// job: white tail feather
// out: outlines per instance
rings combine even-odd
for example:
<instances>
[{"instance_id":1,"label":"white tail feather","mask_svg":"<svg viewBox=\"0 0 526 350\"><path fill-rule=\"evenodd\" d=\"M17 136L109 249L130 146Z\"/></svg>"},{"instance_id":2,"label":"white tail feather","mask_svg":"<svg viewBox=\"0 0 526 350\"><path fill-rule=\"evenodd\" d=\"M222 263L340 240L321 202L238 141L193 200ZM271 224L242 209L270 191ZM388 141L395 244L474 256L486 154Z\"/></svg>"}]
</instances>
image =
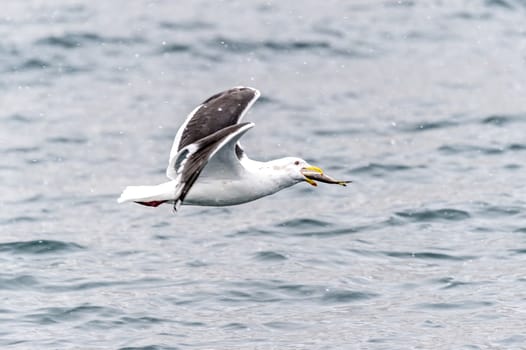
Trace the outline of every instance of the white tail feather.
<instances>
[{"instance_id":1,"label":"white tail feather","mask_svg":"<svg viewBox=\"0 0 526 350\"><path fill-rule=\"evenodd\" d=\"M153 186L130 186L126 187L120 196L117 201L118 203L131 202L129 201L138 202L165 201L174 199L174 192L175 186L172 182L168 182L159 185Z\"/></svg>"}]
</instances>

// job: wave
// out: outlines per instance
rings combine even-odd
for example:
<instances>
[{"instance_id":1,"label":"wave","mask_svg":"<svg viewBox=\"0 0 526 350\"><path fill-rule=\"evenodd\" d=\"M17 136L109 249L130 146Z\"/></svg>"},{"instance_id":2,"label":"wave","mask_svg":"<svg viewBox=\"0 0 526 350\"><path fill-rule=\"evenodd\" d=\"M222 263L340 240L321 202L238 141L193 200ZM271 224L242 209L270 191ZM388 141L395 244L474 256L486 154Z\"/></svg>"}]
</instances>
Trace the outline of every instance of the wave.
<instances>
[{"instance_id":1,"label":"wave","mask_svg":"<svg viewBox=\"0 0 526 350\"><path fill-rule=\"evenodd\" d=\"M337 56L341 56L349 58L370 58L374 50L367 48L360 49L361 45L347 45L344 47L338 47L329 41L316 39L284 40L262 39L264 40L236 39L219 36L212 39L204 39L195 41L191 44L181 43L166 43L165 41L157 51L161 53L166 53L191 52L197 56L208 57L214 61L221 60L222 56L218 56L217 51L226 52L233 54L261 53L278 54L288 54L309 52L316 55ZM56 38L50 42L49 38L43 43L55 45L61 45L67 48L74 48L80 44L76 37L71 38L67 37L57 41ZM88 41L94 41L88 35Z\"/></svg>"},{"instance_id":2,"label":"wave","mask_svg":"<svg viewBox=\"0 0 526 350\"><path fill-rule=\"evenodd\" d=\"M55 136L57 137L53 137L47 138L47 142L51 143L66 144L85 144L87 141L87 139L83 137L65 136Z\"/></svg>"},{"instance_id":3,"label":"wave","mask_svg":"<svg viewBox=\"0 0 526 350\"><path fill-rule=\"evenodd\" d=\"M146 41L141 37L114 37L104 36L91 32L72 32L68 33L65 33L61 35L55 35L42 38L36 40L34 44L41 46L49 46L58 47L64 49L73 49L92 44L103 44L126 45L130 45L143 43Z\"/></svg>"},{"instance_id":4,"label":"wave","mask_svg":"<svg viewBox=\"0 0 526 350\"><path fill-rule=\"evenodd\" d=\"M441 253L431 252L402 252L388 251L384 251L383 254L389 257L398 258L420 259L425 260L439 260L462 261L467 261L472 260L477 258L474 256L458 256Z\"/></svg>"},{"instance_id":5,"label":"wave","mask_svg":"<svg viewBox=\"0 0 526 350\"><path fill-rule=\"evenodd\" d=\"M212 23L198 20L194 21L187 21L185 22L181 21L177 22L171 21L162 21L159 23L159 27L165 29L177 31L196 31L208 29L211 29L215 27Z\"/></svg>"},{"instance_id":6,"label":"wave","mask_svg":"<svg viewBox=\"0 0 526 350\"><path fill-rule=\"evenodd\" d=\"M0 290L10 290L17 291L29 289L33 289L40 284L38 280L34 277L30 275L24 275L20 275L15 277L7 276L0 276Z\"/></svg>"},{"instance_id":7,"label":"wave","mask_svg":"<svg viewBox=\"0 0 526 350\"><path fill-rule=\"evenodd\" d=\"M83 319L94 314L100 317L102 315L111 315L120 314L119 310L112 308L87 304L73 307L51 307L39 309L36 313L29 314L23 317L29 322L41 325L46 324L53 324L68 321Z\"/></svg>"},{"instance_id":8,"label":"wave","mask_svg":"<svg viewBox=\"0 0 526 350\"><path fill-rule=\"evenodd\" d=\"M485 124L490 125L497 126L499 127L506 126L512 123L524 123L526 120L526 115L513 115L497 114L495 115L491 115L484 118L480 121L481 124Z\"/></svg>"},{"instance_id":9,"label":"wave","mask_svg":"<svg viewBox=\"0 0 526 350\"><path fill-rule=\"evenodd\" d=\"M470 218L471 216L469 212L461 210L449 208L442 208L438 209L409 210L397 212L396 211L395 215L400 218L413 222L419 222L442 221L457 221L466 220Z\"/></svg>"},{"instance_id":10,"label":"wave","mask_svg":"<svg viewBox=\"0 0 526 350\"><path fill-rule=\"evenodd\" d=\"M394 172L404 172L409 171L413 169L419 169L426 168L426 165L414 166L410 166L402 164L388 164L372 163L367 164L369 165L359 167L352 169L351 173L361 174L359 173L369 174L375 177L383 177L388 176Z\"/></svg>"},{"instance_id":11,"label":"wave","mask_svg":"<svg viewBox=\"0 0 526 350\"><path fill-rule=\"evenodd\" d=\"M277 252L271 251L262 251L255 254L254 257L257 260L267 262L274 262L287 260L287 259L286 255Z\"/></svg>"},{"instance_id":12,"label":"wave","mask_svg":"<svg viewBox=\"0 0 526 350\"><path fill-rule=\"evenodd\" d=\"M443 302L435 303L422 303L417 305L417 308L429 310L429 309L438 311L459 310L467 310L483 308L489 307L494 305L494 302L482 301L467 300L463 300L455 303L447 303Z\"/></svg>"},{"instance_id":13,"label":"wave","mask_svg":"<svg viewBox=\"0 0 526 350\"><path fill-rule=\"evenodd\" d=\"M483 146L467 144L459 144L443 145L438 148L438 151L444 154L449 155L453 155L461 153L475 153L487 155L500 155L507 152L513 152L522 151L526 150L526 144L514 143L503 145L495 147L496 146Z\"/></svg>"},{"instance_id":14,"label":"wave","mask_svg":"<svg viewBox=\"0 0 526 350\"><path fill-rule=\"evenodd\" d=\"M448 120L438 120L440 121L420 122L415 123L399 128L402 130L409 132L420 132L432 130L449 128L461 125L457 122Z\"/></svg>"},{"instance_id":15,"label":"wave","mask_svg":"<svg viewBox=\"0 0 526 350\"><path fill-rule=\"evenodd\" d=\"M480 203L476 203L479 208L477 214L483 217L491 217L493 218L505 216L514 216L519 214L524 211L523 207L516 205L496 205L484 202Z\"/></svg>"},{"instance_id":16,"label":"wave","mask_svg":"<svg viewBox=\"0 0 526 350\"><path fill-rule=\"evenodd\" d=\"M234 288L219 293L221 301L231 303L251 303L258 302L262 303L273 302L283 302L287 303L296 302L308 302L325 305L328 304L345 304L357 302L378 297L378 294L370 291L358 290L338 287L307 284L296 284L284 283L281 281L269 280L271 281L246 281L233 283Z\"/></svg>"},{"instance_id":17,"label":"wave","mask_svg":"<svg viewBox=\"0 0 526 350\"><path fill-rule=\"evenodd\" d=\"M58 253L79 251L84 249L84 247L78 244L70 242L57 241L53 240L34 240L30 241L20 241L16 242L0 243L0 252L4 253L21 254L43 254Z\"/></svg>"}]
</instances>

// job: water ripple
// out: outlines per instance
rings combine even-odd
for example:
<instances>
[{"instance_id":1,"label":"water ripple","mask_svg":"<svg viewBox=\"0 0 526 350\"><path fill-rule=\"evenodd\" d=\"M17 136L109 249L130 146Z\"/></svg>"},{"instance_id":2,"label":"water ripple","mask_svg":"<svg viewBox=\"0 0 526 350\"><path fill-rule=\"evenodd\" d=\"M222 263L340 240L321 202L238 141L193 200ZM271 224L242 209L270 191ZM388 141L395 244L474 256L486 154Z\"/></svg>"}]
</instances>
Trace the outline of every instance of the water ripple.
<instances>
[{"instance_id":1,"label":"water ripple","mask_svg":"<svg viewBox=\"0 0 526 350\"><path fill-rule=\"evenodd\" d=\"M29 289L33 289L34 287L40 285L37 279L30 275L22 275L14 277L2 276L0 274L0 290L10 290L17 291Z\"/></svg>"},{"instance_id":2,"label":"water ripple","mask_svg":"<svg viewBox=\"0 0 526 350\"><path fill-rule=\"evenodd\" d=\"M489 307L494 305L494 302L482 301L465 300L455 303L447 303L443 302L435 303L421 303L415 307L423 309L440 311L457 310L467 310L483 308Z\"/></svg>"},{"instance_id":3,"label":"water ripple","mask_svg":"<svg viewBox=\"0 0 526 350\"><path fill-rule=\"evenodd\" d=\"M320 293L324 290L323 287L301 284L288 284L280 284L275 287L277 290L285 294L290 297L297 298L301 298L310 297Z\"/></svg>"},{"instance_id":4,"label":"water ripple","mask_svg":"<svg viewBox=\"0 0 526 350\"><path fill-rule=\"evenodd\" d=\"M363 130L362 130L358 128L350 128L328 129L322 129L320 128L313 131L313 134L319 136L328 136L332 137L341 135L348 136L353 135L357 135L363 133Z\"/></svg>"},{"instance_id":5,"label":"water ripple","mask_svg":"<svg viewBox=\"0 0 526 350\"><path fill-rule=\"evenodd\" d=\"M48 68L51 66L50 62L44 60L40 58L30 58L17 65L10 68L9 70L12 71L18 71L39 70Z\"/></svg>"},{"instance_id":6,"label":"water ripple","mask_svg":"<svg viewBox=\"0 0 526 350\"><path fill-rule=\"evenodd\" d=\"M303 237L328 237L351 234L370 228L371 226L367 225L352 227L339 227L331 222L309 218L294 218L274 225L275 233L279 232L283 232L283 228L286 228L285 234ZM266 231L270 233L274 231Z\"/></svg>"},{"instance_id":7,"label":"water ripple","mask_svg":"<svg viewBox=\"0 0 526 350\"><path fill-rule=\"evenodd\" d=\"M354 291L350 290L345 290L332 290L328 291L322 296L321 301L324 303L330 303L328 304L337 303L347 303L364 300L370 299L378 296L378 294L369 292Z\"/></svg>"},{"instance_id":8,"label":"water ripple","mask_svg":"<svg viewBox=\"0 0 526 350\"><path fill-rule=\"evenodd\" d=\"M257 291L249 292L237 290L228 290L223 292L219 298L220 302L231 303L265 303L276 302L281 301L281 298L275 296L270 293L263 291Z\"/></svg>"},{"instance_id":9,"label":"water ripple","mask_svg":"<svg viewBox=\"0 0 526 350\"><path fill-rule=\"evenodd\" d=\"M500 126L505 126L511 123L524 122L526 121L526 116L524 115L492 115L485 118L480 122L483 124L487 124L502 127Z\"/></svg>"},{"instance_id":10,"label":"water ripple","mask_svg":"<svg viewBox=\"0 0 526 350\"><path fill-rule=\"evenodd\" d=\"M283 41L265 40L261 41L241 40L236 40L223 37L219 37L209 42L209 46L215 46L233 52L237 52L241 53L250 52L261 49L266 49L277 52L284 51L300 51L316 49L327 49L332 46L326 41L301 40L289 41Z\"/></svg>"},{"instance_id":11,"label":"water ripple","mask_svg":"<svg viewBox=\"0 0 526 350\"><path fill-rule=\"evenodd\" d=\"M1 119L9 122L25 124L31 124L36 122L39 120L35 117L31 117L23 114L16 113L9 115L6 117Z\"/></svg>"},{"instance_id":12,"label":"water ripple","mask_svg":"<svg viewBox=\"0 0 526 350\"><path fill-rule=\"evenodd\" d=\"M467 261L472 260L478 258L475 256L456 256L442 253L428 252L414 252L384 251L383 254L390 257L399 258L421 259L428 260L439 260L462 261Z\"/></svg>"},{"instance_id":13,"label":"water ripple","mask_svg":"<svg viewBox=\"0 0 526 350\"><path fill-rule=\"evenodd\" d=\"M193 32L203 30L214 28L214 25L211 23L198 20L193 21L187 21L185 22L181 21L177 22L171 21L163 21L159 23L159 26L164 29L167 29L177 31L189 31Z\"/></svg>"},{"instance_id":14,"label":"water ripple","mask_svg":"<svg viewBox=\"0 0 526 350\"><path fill-rule=\"evenodd\" d=\"M472 216L468 212L461 210L448 208L434 209L416 210L408 210L394 213L399 217L410 221L417 222L442 221L459 221L468 219Z\"/></svg>"},{"instance_id":15,"label":"water ripple","mask_svg":"<svg viewBox=\"0 0 526 350\"><path fill-rule=\"evenodd\" d=\"M93 289L121 286L127 287L128 286L133 286L132 288L136 289L145 288L149 288L153 284L162 285L163 280L156 278L139 278L141 279L123 280L95 281L79 282L74 281L70 281L70 283L56 284L52 284L43 286L40 288L44 291L53 293L56 292L79 291Z\"/></svg>"},{"instance_id":16,"label":"water ripple","mask_svg":"<svg viewBox=\"0 0 526 350\"><path fill-rule=\"evenodd\" d=\"M246 324L234 322L233 323L229 323L221 327L224 329L229 330L245 330L249 328Z\"/></svg>"},{"instance_id":17,"label":"water ripple","mask_svg":"<svg viewBox=\"0 0 526 350\"><path fill-rule=\"evenodd\" d=\"M257 260L262 261L280 261L287 260L286 256L277 252L271 251L263 251L257 253L254 258Z\"/></svg>"},{"instance_id":18,"label":"water ripple","mask_svg":"<svg viewBox=\"0 0 526 350\"><path fill-rule=\"evenodd\" d=\"M526 248L522 248L524 249L510 249L510 252L514 253L512 254L522 255L526 255Z\"/></svg>"},{"instance_id":19,"label":"water ripple","mask_svg":"<svg viewBox=\"0 0 526 350\"><path fill-rule=\"evenodd\" d=\"M86 44L98 43L96 44L106 43L124 45L129 45L143 43L144 39L137 37L104 37L92 32L82 32L78 33L67 33L57 36L50 36L39 39L34 43L38 45L52 46L67 49L73 49L81 47Z\"/></svg>"},{"instance_id":20,"label":"water ripple","mask_svg":"<svg viewBox=\"0 0 526 350\"><path fill-rule=\"evenodd\" d=\"M91 305L88 304L74 307L52 307L39 309L36 313L29 314L24 317L28 322L34 323L40 325L52 324L76 320L83 319L90 315L95 315L98 317L112 317L121 313L119 310L113 308Z\"/></svg>"},{"instance_id":21,"label":"water ripple","mask_svg":"<svg viewBox=\"0 0 526 350\"><path fill-rule=\"evenodd\" d=\"M272 329L283 330L295 330L302 329L306 328L306 325L301 323L295 322L274 321L272 322L268 322L263 324L264 326Z\"/></svg>"},{"instance_id":22,"label":"water ripple","mask_svg":"<svg viewBox=\"0 0 526 350\"><path fill-rule=\"evenodd\" d=\"M15 153L31 153L36 152L40 150L40 147L33 146L35 147L18 147L8 148L4 151L6 154Z\"/></svg>"},{"instance_id":23,"label":"water ripple","mask_svg":"<svg viewBox=\"0 0 526 350\"><path fill-rule=\"evenodd\" d=\"M160 52L161 53L175 53L188 52L192 50L192 47L188 45L184 44L174 43L169 43L171 44L166 44L161 47Z\"/></svg>"},{"instance_id":24,"label":"water ripple","mask_svg":"<svg viewBox=\"0 0 526 350\"><path fill-rule=\"evenodd\" d=\"M293 233L294 235L302 237L330 237L344 235L353 234L367 229L371 226L365 225L366 226L352 227L338 229L318 230L312 230L297 232Z\"/></svg>"},{"instance_id":25,"label":"water ripple","mask_svg":"<svg viewBox=\"0 0 526 350\"><path fill-rule=\"evenodd\" d=\"M481 282L465 282L456 280L452 277L445 277L443 278L433 279L432 278L431 283L435 284L439 284L443 290L452 289L461 287L474 285L483 283Z\"/></svg>"},{"instance_id":26,"label":"water ripple","mask_svg":"<svg viewBox=\"0 0 526 350\"><path fill-rule=\"evenodd\" d=\"M147 316L135 317L128 316L124 316L120 318L118 322L123 325L131 325L136 327L143 328L148 326L157 324L162 323L168 323L172 322L171 320L154 317Z\"/></svg>"},{"instance_id":27,"label":"water ripple","mask_svg":"<svg viewBox=\"0 0 526 350\"><path fill-rule=\"evenodd\" d=\"M446 155L457 155L463 153L471 153L489 155L500 155L506 152L513 152L522 151L526 150L526 144L514 143L502 145L496 146L483 146L468 144L453 144L443 145L438 148L438 151Z\"/></svg>"},{"instance_id":28,"label":"water ripple","mask_svg":"<svg viewBox=\"0 0 526 350\"><path fill-rule=\"evenodd\" d=\"M87 139L83 137L67 136L58 136L56 137L51 137L46 140L50 143L69 144L85 144L87 141Z\"/></svg>"},{"instance_id":29,"label":"water ripple","mask_svg":"<svg viewBox=\"0 0 526 350\"><path fill-rule=\"evenodd\" d=\"M170 346L160 345L146 345L148 346L130 347L124 347L117 349L120 350L180 350L181 348L174 347Z\"/></svg>"},{"instance_id":30,"label":"water ripple","mask_svg":"<svg viewBox=\"0 0 526 350\"><path fill-rule=\"evenodd\" d=\"M297 302L302 303L309 302L322 305L331 304L342 304L351 303L378 297L378 294L373 292L336 287L329 287L320 285L296 284L283 283L282 281L249 281L245 282L234 283L236 289L231 289L221 293L221 300L230 303L286 303ZM227 299L223 296L227 294Z\"/></svg>"},{"instance_id":31,"label":"water ripple","mask_svg":"<svg viewBox=\"0 0 526 350\"><path fill-rule=\"evenodd\" d=\"M308 229L317 228L322 228L332 226L332 222L325 221L309 218L297 218L289 220L279 223L275 225L279 227L303 228L310 228Z\"/></svg>"},{"instance_id":32,"label":"water ripple","mask_svg":"<svg viewBox=\"0 0 526 350\"><path fill-rule=\"evenodd\" d=\"M314 53L354 58L373 58L372 51L365 43L356 42L352 47L337 47L329 41L314 39L279 40L269 39L260 40L240 39L235 39L223 37L218 37L204 43L204 47L226 51L230 53L237 53L242 54L258 52L268 52L274 54L289 54L309 52L310 54Z\"/></svg>"},{"instance_id":33,"label":"water ripple","mask_svg":"<svg viewBox=\"0 0 526 350\"><path fill-rule=\"evenodd\" d=\"M482 208L478 212L479 215L483 215L485 217L495 217L510 216L514 216L523 212L524 210L522 207L518 206L493 205L488 203L483 202L478 205Z\"/></svg>"},{"instance_id":34,"label":"water ripple","mask_svg":"<svg viewBox=\"0 0 526 350\"><path fill-rule=\"evenodd\" d=\"M0 252L5 252L15 254L46 254L55 253L72 252L82 250L86 248L78 244L70 242L57 241L51 240L33 240L31 241L22 241L16 242L0 243Z\"/></svg>"},{"instance_id":35,"label":"water ripple","mask_svg":"<svg viewBox=\"0 0 526 350\"><path fill-rule=\"evenodd\" d=\"M358 173L370 174L375 177L383 177L388 176L395 172L401 172L408 171L412 169L419 168L421 169L427 167L423 165L415 167L416 166L410 166L402 164L389 164L369 163L368 165L359 167L352 169L352 173Z\"/></svg>"},{"instance_id":36,"label":"water ripple","mask_svg":"<svg viewBox=\"0 0 526 350\"><path fill-rule=\"evenodd\" d=\"M409 125L404 128L400 128L403 130L409 132L419 132L432 130L437 129L441 129L454 127L459 125L458 123L450 120L439 120L441 121L427 122L422 122Z\"/></svg>"},{"instance_id":37,"label":"water ripple","mask_svg":"<svg viewBox=\"0 0 526 350\"><path fill-rule=\"evenodd\" d=\"M23 215L21 216L13 217L0 222L0 224L7 225L21 223L32 223L40 220L42 219L35 216L31 216Z\"/></svg>"}]
</instances>

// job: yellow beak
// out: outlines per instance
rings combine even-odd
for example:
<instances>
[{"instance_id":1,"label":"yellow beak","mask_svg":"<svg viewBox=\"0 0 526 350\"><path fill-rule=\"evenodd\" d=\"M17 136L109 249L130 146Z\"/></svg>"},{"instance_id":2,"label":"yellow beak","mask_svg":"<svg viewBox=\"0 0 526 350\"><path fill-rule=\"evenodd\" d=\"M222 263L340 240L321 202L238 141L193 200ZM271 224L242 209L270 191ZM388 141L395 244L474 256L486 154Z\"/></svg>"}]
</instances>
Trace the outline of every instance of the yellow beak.
<instances>
[{"instance_id":1,"label":"yellow beak","mask_svg":"<svg viewBox=\"0 0 526 350\"><path fill-rule=\"evenodd\" d=\"M323 170L321 168L314 166L310 166L303 168L302 171L301 171L305 178L305 181L309 183L311 185L315 187L317 186L317 183L313 180L308 177L309 172L310 173L314 173L322 175L323 174Z\"/></svg>"}]
</instances>

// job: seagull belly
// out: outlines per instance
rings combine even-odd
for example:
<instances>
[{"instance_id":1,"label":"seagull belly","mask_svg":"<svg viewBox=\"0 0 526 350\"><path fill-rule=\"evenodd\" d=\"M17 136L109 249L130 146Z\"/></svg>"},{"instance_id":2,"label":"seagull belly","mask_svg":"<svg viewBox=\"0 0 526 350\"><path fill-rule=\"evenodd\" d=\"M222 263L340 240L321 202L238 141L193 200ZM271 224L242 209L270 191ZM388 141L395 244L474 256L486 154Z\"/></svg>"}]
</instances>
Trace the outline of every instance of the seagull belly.
<instances>
[{"instance_id":1,"label":"seagull belly","mask_svg":"<svg viewBox=\"0 0 526 350\"><path fill-rule=\"evenodd\" d=\"M189 192L183 203L187 205L214 206L225 206L241 204L252 201L275 192L266 187L264 191L259 188L256 183L249 181L244 181L239 179L233 180L220 179L213 181L200 181L198 179Z\"/></svg>"}]
</instances>

